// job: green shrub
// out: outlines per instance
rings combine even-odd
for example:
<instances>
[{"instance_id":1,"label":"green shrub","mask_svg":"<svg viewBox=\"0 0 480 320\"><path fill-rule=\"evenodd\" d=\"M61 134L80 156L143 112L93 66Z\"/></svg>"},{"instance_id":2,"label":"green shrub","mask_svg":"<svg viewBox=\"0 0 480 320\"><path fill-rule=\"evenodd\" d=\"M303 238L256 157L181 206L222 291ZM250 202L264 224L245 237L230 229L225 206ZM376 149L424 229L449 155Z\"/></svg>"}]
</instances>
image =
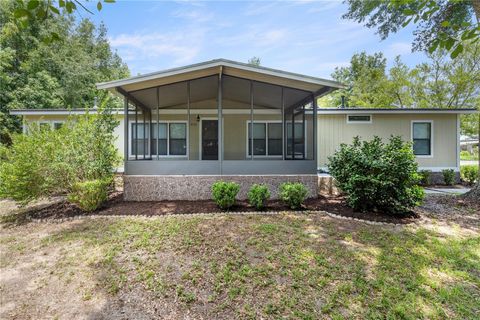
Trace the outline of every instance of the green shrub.
<instances>
[{"instance_id":1,"label":"green shrub","mask_svg":"<svg viewBox=\"0 0 480 320\"><path fill-rule=\"evenodd\" d=\"M83 182L79 182L75 184L72 188L72 192L68 196L68 201L76 204L80 208L84 211L90 212L95 210L100 207L102 203L106 202L108 195L108 190L114 180L111 178L105 178L103 179L91 180Z\"/></svg>"},{"instance_id":2,"label":"green shrub","mask_svg":"<svg viewBox=\"0 0 480 320\"><path fill-rule=\"evenodd\" d=\"M446 185L453 185L455 181L455 171L452 169L444 169L443 171L442 169L443 178Z\"/></svg>"},{"instance_id":3,"label":"green shrub","mask_svg":"<svg viewBox=\"0 0 480 320\"><path fill-rule=\"evenodd\" d=\"M421 170L418 172L420 176L420 184L424 186L432 185L431 184L431 175L432 171L430 170Z\"/></svg>"},{"instance_id":4,"label":"green shrub","mask_svg":"<svg viewBox=\"0 0 480 320\"><path fill-rule=\"evenodd\" d=\"M212 195L213 199L218 206L223 209L227 209L231 207L235 204L235 198L238 193L240 189L239 183L232 182L216 181L212 186Z\"/></svg>"},{"instance_id":5,"label":"green shrub","mask_svg":"<svg viewBox=\"0 0 480 320\"><path fill-rule=\"evenodd\" d=\"M284 183L280 185L280 197L282 201L286 204L292 209L296 209L300 207L303 203L308 193L308 191L304 184L300 183Z\"/></svg>"},{"instance_id":6,"label":"green shrub","mask_svg":"<svg viewBox=\"0 0 480 320\"><path fill-rule=\"evenodd\" d=\"M267 200L270 198L270 193L267 186L259 184L256 184L252 185L248 193L248 200L250 204L251 205L260 210L264 208L265 208Z\"/></svg>"},{"instance_id":7,"label":"green shrub","mask_svg":"<svg viewBox=\"0 0 480 320\"><path fill-rule=\"evenodd\" d=\"M348 205L358 211L382 211L397 214L404 213L421 203L424 195L423 189L417 185L419 179L418 168L410 143L403 142L401 138L392 136L386 144L378 136L370 141L362 141L356 136L351 145L341 144L340 148L333 156L329 157L329 170L335 179L338 186L345 194Z\"/></svg>"},{"instance_id":8,"label":"green shrub","mask_svg":"<svg viewBox=\"0 0 480 320\"><path fill-rule=\"evenodd\" d=\"M464 165L466 166L461 166L460 171L461 176L462 180L463 180L472 186L479 177L479 169L478 165Z\"/></svg>"},{"instance_id":9,"label":"green shrub","mask_svg":"<svg viewBox=\"0 0 480 320\"><path fill-rule=\"evenodd\" d=\"M472 153L469 152L464 150L460 152L460 159L463 160L478 160L479 158L478 147L472 150Z\"/></svg>"},{"instance_id":10,"label":"green shrub","mask_svg":"<svg viewBox=\"0 0 480 320\"><path fill-rule=\"evenodd\" d=\"M2 149L2 160L0 164L0 197L13 199L22 203L26 203L37 198L59 194L67 194L71 192L74 185L79 182L100 179L110 176L119 162L118 154L114 144L115 137L113 133L114 129L118 123L109 111L100 109L97 114L87 114L69 118L62 128L56 130L40 129L38 125L32 124L28 129L28 134L18 134L12 135L12 146Z\"/></svg>"}]
</instances>

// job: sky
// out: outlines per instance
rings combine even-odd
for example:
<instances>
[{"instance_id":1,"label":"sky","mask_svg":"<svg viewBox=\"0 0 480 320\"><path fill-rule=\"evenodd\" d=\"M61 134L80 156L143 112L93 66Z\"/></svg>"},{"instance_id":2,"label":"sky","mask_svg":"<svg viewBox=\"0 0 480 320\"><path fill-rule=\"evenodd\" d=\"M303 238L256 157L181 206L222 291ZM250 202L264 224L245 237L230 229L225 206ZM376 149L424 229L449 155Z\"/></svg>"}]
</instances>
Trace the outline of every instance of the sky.
<instances>
[{"instance_id":1,"label":"sky","mask_svg":"<svg viewBox=\"0 0 480 320\"><path fill-rule=\"evenodd\" d=\"M374 29L369 29L358 23L340 18L347 10L347 6L340 1L319 0L315 1L197 1L193 0L173 1L160 1L118 0L113 4L104 4L103 9L92 16L85 12L81 13L81 17L88 17L97 23L103 22L107 26L110 44L128 65L132 75L142 74L214 59L221 58L244 62L255 56L260 58L262 66L319 77L329 78L336 67L346 66L354 53L364 51L368 53L383 52L390 66L396 55L401 55L402 59L407 65L412 66L426 60L424 53L411 53L412 29L408 28L381 41ZM89 4L93 9L97 1L93 1Z\"/></svg>"}]
</instances>

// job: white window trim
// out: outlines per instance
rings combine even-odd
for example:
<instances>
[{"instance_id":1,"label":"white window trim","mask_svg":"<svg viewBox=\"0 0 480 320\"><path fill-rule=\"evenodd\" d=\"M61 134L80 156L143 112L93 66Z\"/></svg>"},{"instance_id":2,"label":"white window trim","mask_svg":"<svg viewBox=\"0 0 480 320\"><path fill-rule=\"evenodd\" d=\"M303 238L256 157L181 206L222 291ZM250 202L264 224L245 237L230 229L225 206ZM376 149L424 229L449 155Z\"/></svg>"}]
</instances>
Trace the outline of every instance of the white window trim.
<instances>
[{"instance_id":1,"label":"white window trim","mask_svg":"<svg viewBox=\"0 0 480 320\"><path fill-rule=\"evenodd\" d=\"M48 124L53 131L55 129L54 124L56 123L60 123L65 124L65 120L40 120L36 121L33 122L35 122L40 126L42 124ZM28 124L27 125L28 127Z\"/></svg>"},{"instance_id":2,"label":"white window trim","mask_svg":"<svg viewBox=\"0 0 480 320\"><path fill-rule=\"evenodd\" d=\"M159 158L187 158L189 153L189 142L188 125L188 121L178 120L168 120L164 121L159 121L158 124L182 123L186 125L186 155L170 155L169 144L170 137L169 126L167 126L167 155L158 155ZM128 139L129 159L135 159L135 154L132 154L132 148L133 130L132 128L135 123L134 119L129 121ZM145 153L145 157L157 157L157 155L150 155L151 147L151 141L149 131L148 132L148 140L147 149ZM143 160L143 153L137 155L137 159ZM144 122L147 126L148 130L150 130L149 126L149 122ZM157 124L157 121L152 121L152 125ZM139 121L138 123L143 125L143 121Z\"/></svg>"},{"instance_id":3,"label":"white window trim","mask_svg":"<svg viewBox=\"0 0 480 320\"><path fill-rule=\"evenodd\" d=\"M254 158L272 158L281 159L285 156L289 155L287 152L287 148L282 146L282 150L284 150L285 154L279 155L268 155L268 126L266 126L266 155L253 155ZM249 133L248 126L251 120L246 120L246 158L250 160L251 156L249 153ZM306 157L307 155L307 148L308 144L307 139L307 123L305 123L304 134L304 151ZM282 120L254 120L253 123L259 123L263 124L274 123L282 123ZM287 129L282 130L283 135L282 138L282 144L285 144L285 137ZM295 123L302 123L303 121L296 120ZM293 122L290 120L285 121L287 124Z\"/></svg>"},{"instance_id":4,"label":"white window trim","mask_svg":"<svg viewBox=\"0 0 480 320\"><path fill-rule=\"evenodd\" d=\"M372 124L373 120L373 115L371 114L359 114L361 115L355 114L346 114L346 123L349 124ZM349 120L350 115L351 116L369 116L370 120L368 121L353 121Z\"/></svg>"},{"instance_id":5,"label":"white window trim","mask_svg":"<svg viewBox=\"0 0 480 320\"><path fill-rule=\"evenodd\" d=\"M412 143L412 151L413 149L413 129L414 123L430 123L430 155L415 155L416 158L433 158L434 156L434 121L432 120L412 120L411 123L411 131L410 140Z\"/></svg>"}]
</instances>

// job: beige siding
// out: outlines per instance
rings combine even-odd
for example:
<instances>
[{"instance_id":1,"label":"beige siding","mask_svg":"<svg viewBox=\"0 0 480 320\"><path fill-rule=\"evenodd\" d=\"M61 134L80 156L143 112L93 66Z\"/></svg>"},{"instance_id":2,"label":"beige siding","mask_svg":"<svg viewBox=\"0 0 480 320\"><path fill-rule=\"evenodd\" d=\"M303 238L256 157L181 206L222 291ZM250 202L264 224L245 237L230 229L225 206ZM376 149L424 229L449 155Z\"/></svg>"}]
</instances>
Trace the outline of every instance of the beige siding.
<instances>
[{"instance_id":1,"label":"beige siding","mask_svg":"<svg viewBox=\"0 0 480 320\"><path fill-rule=\"evenodd\" d=\"M334 153L341 143L351 143L354 136L359 136L363 139L370 139L376 136L386 139L392 135L400 135L406 140L411 141L411 126L412 120L429 120L433 121L433 156L428 158L417 157L417 161L420 167L433 168L457 167L457 116L452 114L372 114L372 124L346 124L346 115L320 115L318 121L318 164L321 168L326 167L328 161L327 158Z\"/></svg>"},{"instance_id":2,"label":"beige siding","mask_svg":"<svg viewBox=\"0 0 480 320\"><path fill-rule=\"evenodd\" d=\"M35 115L25 115L24 118L24 122L28 124L28 123L39 122L48 122L52 123L58 121L65 122L69 117L65 115L41 115L43 116ZM114 143L119 153L123 156L124 142L124 124L123 115L116 115L115 118L120 122L119 126L115 128L114 134L116 138Z\"/></svg>"}]
</instances>

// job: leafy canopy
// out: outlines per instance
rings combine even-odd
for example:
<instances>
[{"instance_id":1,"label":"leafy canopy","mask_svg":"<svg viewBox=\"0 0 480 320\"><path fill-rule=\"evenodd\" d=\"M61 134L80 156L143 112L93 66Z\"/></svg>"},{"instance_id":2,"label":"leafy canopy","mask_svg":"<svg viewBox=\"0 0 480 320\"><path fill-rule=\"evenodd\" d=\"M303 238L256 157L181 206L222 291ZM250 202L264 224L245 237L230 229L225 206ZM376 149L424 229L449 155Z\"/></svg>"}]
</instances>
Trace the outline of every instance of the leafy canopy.
<instances>
[{"instance_id":1,"label":"leafy canopy","mask_svg":"<svg viewBox=\"0 0 480 320\"><path fill-rule=\"evenodd\" d=\"M0 34L0 89L2 93L0 97L0 138L2 142L8 141L9 132L19 131L20 126L19 119L8 115L9 110L19 108L72 108L91 107L96 96L100 102L110 93L96 89L95 83L102 82L130 76L128 68L111 48L108 42L107 31L104 25L95 26L90 20L86 19L76 22L74 17L62 13L54 15L45 21L33 20L24 28L19 26L15 19L15 11L21 5L15 1L0 1L0 24L2 28ZM61 40L50 43L46 43L41 40L53 30L61 36ZM109 99L109 107L121 106L121 101L117 99Z\"/></svg>"},{"instance_id":2,"label":"leafy canopy","mask_svg":"<svg viewBox=\"0 0 480 320\"><path fill-rule=\"evenodd\" d=\"M470 40L476 42L480 39L480 2L475 0L471 1L441 0L346 0L349 9L342 17L348 19L364 24L369 28L376 28L382 40L386 39L391 33L395 33L411 24L415 24L413 49L419 51L427 51L431 53L437 50L448 50L452 58L455 58L464 51L464 41Z\"/></svg>"}]
</instances>

